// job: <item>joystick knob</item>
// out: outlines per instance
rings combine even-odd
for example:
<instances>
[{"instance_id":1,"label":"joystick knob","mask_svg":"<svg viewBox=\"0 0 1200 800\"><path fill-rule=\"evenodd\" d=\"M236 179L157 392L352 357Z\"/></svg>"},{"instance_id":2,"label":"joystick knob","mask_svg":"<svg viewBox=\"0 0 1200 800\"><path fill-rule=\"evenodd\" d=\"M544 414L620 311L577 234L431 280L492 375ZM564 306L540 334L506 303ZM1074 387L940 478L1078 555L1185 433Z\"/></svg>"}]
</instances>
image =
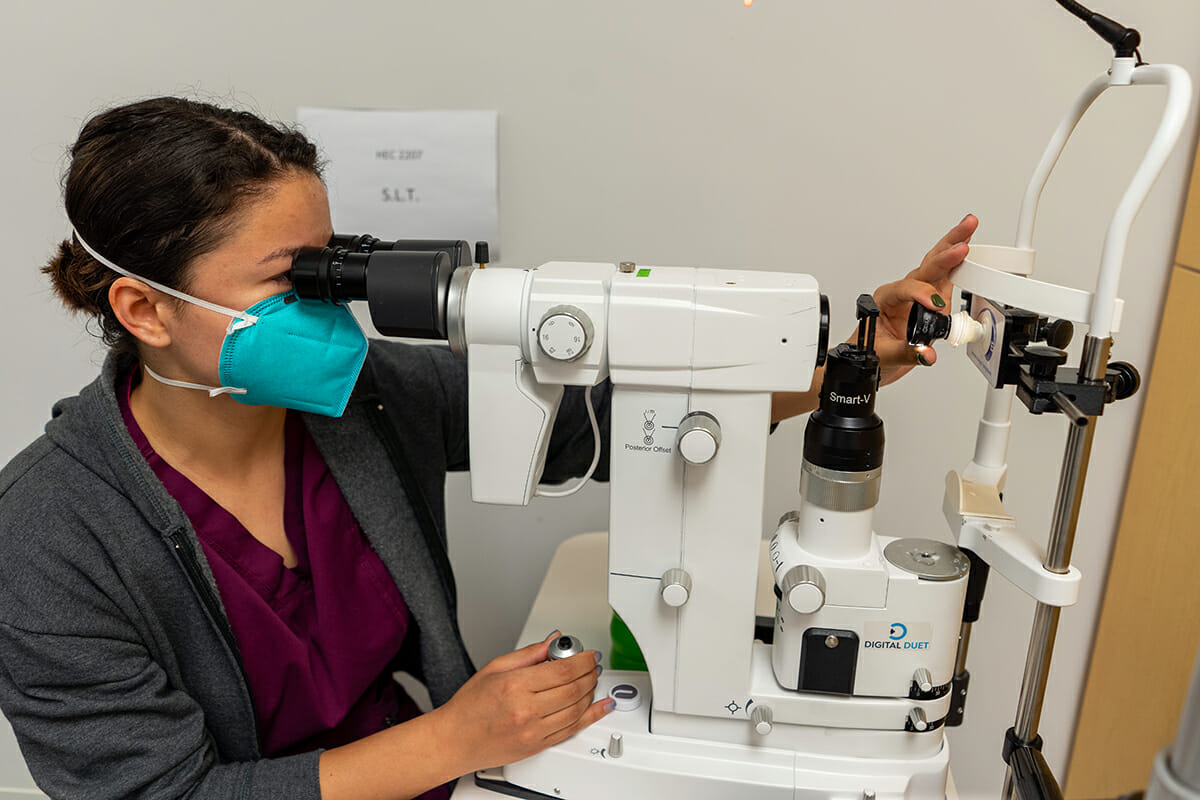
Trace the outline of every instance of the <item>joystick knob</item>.
<instances>
[{"instance_id":1,"label":"joystick knob","mask_svg":"<svg viewBox=\"0 0 1200 800\"><path fill-rule=\"evenodd\" d=\"M556 660L568 658L578 654L584 652L584 648L580 640L573 636L567 635L562 635L551 642L548 651L548 660Z\"/></svg>"}]
</instances>

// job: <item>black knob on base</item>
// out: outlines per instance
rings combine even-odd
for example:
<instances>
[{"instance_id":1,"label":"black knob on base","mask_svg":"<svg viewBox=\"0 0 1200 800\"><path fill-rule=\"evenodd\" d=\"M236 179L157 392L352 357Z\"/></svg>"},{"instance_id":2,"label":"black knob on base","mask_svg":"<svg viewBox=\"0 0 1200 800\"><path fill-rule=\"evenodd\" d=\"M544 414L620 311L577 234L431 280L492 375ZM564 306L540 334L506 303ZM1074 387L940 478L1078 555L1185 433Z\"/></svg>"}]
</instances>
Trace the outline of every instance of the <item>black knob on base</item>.
<instances>
[{"instance_id":1,"label":"black knob on base","mask_svg":"<svg viewBox=\"0 0 1200 800\"><path fill-rule=\"evenodd\" d=\"M1138 371L1132 364L1118 361L1108 364L1108 371L1117 373L1113 383L1115 398L1121 400L1128 398L1137 392L1140 387L1141 379Z\"/></svg>"}]
</instances>

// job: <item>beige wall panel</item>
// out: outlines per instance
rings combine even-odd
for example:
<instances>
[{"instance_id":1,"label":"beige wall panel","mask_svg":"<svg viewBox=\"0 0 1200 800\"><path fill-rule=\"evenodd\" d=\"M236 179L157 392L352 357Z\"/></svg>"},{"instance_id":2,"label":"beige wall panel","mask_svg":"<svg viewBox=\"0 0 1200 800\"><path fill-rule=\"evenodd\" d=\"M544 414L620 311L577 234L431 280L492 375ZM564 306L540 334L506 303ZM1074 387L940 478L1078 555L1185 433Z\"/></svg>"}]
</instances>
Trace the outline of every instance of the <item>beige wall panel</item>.
<instances>
[{"instance_id":1,"label":"beige wall panel","mask_svg":"<svg viewBox=\"0 0 1200 800\"><path fill-rule=\"evenodd\" d=\"M1200 450L1200 373L1196 348L1200 335L1200 272L1177 266L1173 273L1141 425L1071 759L1066 790L1068 800L1095 800L1145 788L1154 755L1174 738L1200 637L1200 480L1197 475ZM1190 240L1200 246L1200 201L1194 197L1190 205Z\"/></svg>"},{"instance_id":2,"label":"beige wall panel","mask_svg":"<svg viewBox=\"0 0 1200 800\"><path fill-rule=\"evenodd\" d=\"M1195 164L1192 170L1184 218L1181 227L1177 259L1177 263L1200 271L1200 150L1198 150Z\"/></svg>"}]
</instances>

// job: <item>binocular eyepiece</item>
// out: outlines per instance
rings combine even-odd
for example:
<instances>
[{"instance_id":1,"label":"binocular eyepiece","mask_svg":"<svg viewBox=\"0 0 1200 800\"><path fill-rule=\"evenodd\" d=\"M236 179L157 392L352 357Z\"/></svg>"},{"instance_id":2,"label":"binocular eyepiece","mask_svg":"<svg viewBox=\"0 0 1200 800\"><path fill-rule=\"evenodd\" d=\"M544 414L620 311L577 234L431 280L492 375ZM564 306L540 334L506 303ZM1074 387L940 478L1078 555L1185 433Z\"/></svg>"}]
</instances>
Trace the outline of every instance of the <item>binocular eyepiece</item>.
<instances>
[{"instance_id":1,"label":"binocular eyepiece","mask_svg":"<svg viewBox=\"0 0 1200 800\"><path fill-rule=\"evenodd\" d=\"M447 339L447 301L452 275L459 266L471 264L470 247L465 240L414 240L384 241L368 235L335 235L325 248L302 248L293 259L291 274L293 285L299 297L333 303L343 303L353 300L366 300L374 326L385 336L436 339Z\"/></svg>"}]
</instances>

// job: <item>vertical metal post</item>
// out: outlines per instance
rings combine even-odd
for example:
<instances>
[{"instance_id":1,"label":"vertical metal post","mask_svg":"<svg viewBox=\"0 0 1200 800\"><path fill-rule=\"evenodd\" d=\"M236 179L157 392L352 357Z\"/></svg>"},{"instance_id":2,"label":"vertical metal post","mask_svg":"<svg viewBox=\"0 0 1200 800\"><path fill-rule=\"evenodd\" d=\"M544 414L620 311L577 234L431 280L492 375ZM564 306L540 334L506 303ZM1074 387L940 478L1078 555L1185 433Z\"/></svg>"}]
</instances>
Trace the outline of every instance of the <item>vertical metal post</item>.
<instances>
[{"instance_id":1,"label":"vertical metal post","mask_svg":"<svg viewBox=\"0 0 1200 800\"><path fill-rule=\"evenodd\" d=\"M1092 417L1085 426L1072 425L1069 430L1052 519L1052 524L1043 565L1046 570L1061 574L1069 570L1081 502L1095 429L1096 418ZM1017 738L1025 743L1036 740L1060 613L1059 607L1037 603L1014 727ZM1086 336L1083 350L1080 371L1081 379L1097 381L1104 379L1112 339ZM1006 773L1002 797L1011 799L1014 790L1011 767Z\"/></svg>"},{"instance_id":2,"label":"vertical metal post","mask_svg":"<svg viewBox=\"0 0 1200 800\"><path fill-rule=\"evenodd\" d=\"M1198 656L1194 669L1188 697L1181 715L1177 737L1170 751L1169 758L1170 767L1176 778L1193 791L1200 792L1200 656Z\"/></svg>"}]
</instances>

